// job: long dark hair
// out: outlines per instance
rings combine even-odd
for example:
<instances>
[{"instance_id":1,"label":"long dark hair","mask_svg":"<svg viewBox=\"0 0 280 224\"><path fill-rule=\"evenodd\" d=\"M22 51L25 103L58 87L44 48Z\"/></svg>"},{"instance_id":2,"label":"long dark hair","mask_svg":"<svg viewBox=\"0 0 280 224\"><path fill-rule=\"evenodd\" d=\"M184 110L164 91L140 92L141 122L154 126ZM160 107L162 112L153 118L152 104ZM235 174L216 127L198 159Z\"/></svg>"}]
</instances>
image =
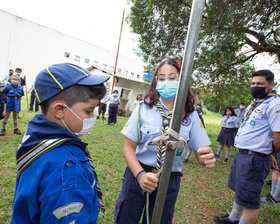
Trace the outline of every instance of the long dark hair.
<instances>
[{"instance_id":1,"label":"long dark hair","mask_svg":"<svg viewBox=\"0 0 280 224\"><path fill-rule=\"evenodd\" d=\"M232 112L232 116L236 116L237 118L237 116L234 110L231 106L227 106L225 109L223 116L227 115L226 114L227 109L228 109Z\"/></svg>"},{"instance_id":2,"label":"long dark hair","mask_svg":"<svg viewBox=\"0 0 280 224\"><path fill-rule=\"evenodd\" d=\"M172 66L176 68L180 74L181 66L181 62L177 62L173 60L169 59L166 59L164 60L158 64L154 72L152 81L144 97L144 101L149 107L153 107L153 105L155 105L160 96L160 95L156 90L157 81L156 77L157 77L159 71L163 65L167 64ZM190 113L194 111L195 97L191 90L191 89L189 86L188 93L185 105L183 119L185 119Z\"/></svg>"}]
</instances>

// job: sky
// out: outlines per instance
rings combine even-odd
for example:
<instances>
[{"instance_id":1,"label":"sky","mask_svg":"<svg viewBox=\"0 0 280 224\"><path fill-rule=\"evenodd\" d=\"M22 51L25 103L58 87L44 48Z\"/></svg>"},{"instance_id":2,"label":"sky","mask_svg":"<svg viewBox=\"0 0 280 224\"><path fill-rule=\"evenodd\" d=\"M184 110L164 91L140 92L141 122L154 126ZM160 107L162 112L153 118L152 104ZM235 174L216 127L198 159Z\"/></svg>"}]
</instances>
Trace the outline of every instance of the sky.
<instances>
[{"instance_id":1,"label":"sky","mask_svg":"<svg viewBox=\"0 0 280 224\"><path fill-rule=\"evenodd\" d=\"M129 12L129 5L127 4L127 0L0 0L0 9L36 23L40 24L85 41L115 52L117 51L119 37L123 10L125 10L125 16L127 16ZM137 47L137 35L131 33L128 25L124 22L119 54L134 58L138 58L134 52ZM275 74L277 79L280 79L280 65L273 62L272 57L267 56L259 56L254 61L255 69L271 69Z\"/></svg>"},{"instance_id":2,"label":"sky","mask_svg":"<svg viewBox=\"0 0 280 224\"><path fill-rule=\"evenodd\" d=\"M127 4L127 0L0 0L0 9L23 18L69 35L88 42L115 52L117 51L119 37L123 12L125 9L125 17L129 12L129 7ZM119 53L130 57L137 58L137 57L133 50L137 48L137 36L130 33L128 25L124 22Z\"/></svg>"}]
</instances>

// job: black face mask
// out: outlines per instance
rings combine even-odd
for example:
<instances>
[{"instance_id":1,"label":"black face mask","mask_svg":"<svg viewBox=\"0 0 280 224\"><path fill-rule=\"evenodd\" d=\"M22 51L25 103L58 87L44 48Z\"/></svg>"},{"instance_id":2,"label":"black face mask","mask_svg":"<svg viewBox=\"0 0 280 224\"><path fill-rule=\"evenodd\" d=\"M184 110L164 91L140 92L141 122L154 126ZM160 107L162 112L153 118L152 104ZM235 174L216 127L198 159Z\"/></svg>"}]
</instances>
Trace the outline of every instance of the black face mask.
<instances>
[{"instance_id":1,"label":"black face mask","mask_svg":"<svg viewBox=\"0 0 280 224\"><path fill-rule=\"evenodd\" d=\"M267 95L266 91L265 93L266 87L251 87L251 96L252 94L253 98L258 99L262 99L266 97Z\"/></svg>"}]
</instances>

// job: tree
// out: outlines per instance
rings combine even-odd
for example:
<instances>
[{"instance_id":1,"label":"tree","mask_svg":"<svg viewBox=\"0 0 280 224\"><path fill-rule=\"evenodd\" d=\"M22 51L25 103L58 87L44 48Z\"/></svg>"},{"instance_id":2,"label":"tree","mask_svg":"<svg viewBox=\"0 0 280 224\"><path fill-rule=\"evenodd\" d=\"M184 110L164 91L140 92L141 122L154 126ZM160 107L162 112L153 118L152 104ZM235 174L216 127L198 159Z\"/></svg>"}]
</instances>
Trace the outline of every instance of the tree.
<instances>
[{"instance_id":1,"label":"tree","mask_svg":"<svg viewBox=\"0 0 280 224\"><path fill-rule=\"evenodd\" d=\"M202 22L194 65L193 82L200 89L215 92L220 88L219 95L227 88L227 91L234 91L238 82L240 88L247 88L251 73L254 69L251 63L252 59L258 54L266 52L273 56L277 59L276 63L280 62L280 0L221 0L219 1L209 0L206 5ZM162 59L167 58L182 59L191 7L192 0L179 0L175 1L165 0L130 0L132 4L131 7L131 13L128 19L132 32L139 34L139 49L138 53L149 66L153 67Z\"/></svg>"}]
</instances>

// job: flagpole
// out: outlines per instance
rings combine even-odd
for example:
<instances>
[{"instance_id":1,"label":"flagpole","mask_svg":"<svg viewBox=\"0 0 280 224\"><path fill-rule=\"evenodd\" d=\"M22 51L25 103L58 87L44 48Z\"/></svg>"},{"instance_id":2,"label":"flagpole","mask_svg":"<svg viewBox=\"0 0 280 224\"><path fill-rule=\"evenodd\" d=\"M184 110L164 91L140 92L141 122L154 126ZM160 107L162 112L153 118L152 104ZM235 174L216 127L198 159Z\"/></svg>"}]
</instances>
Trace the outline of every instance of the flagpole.
<instances>
[{"instance_id":1,"label":"flagpole","mask_svg":"<svg viewBox=\"0 0 280 224\"><path fill-rule=\"evenodd\" d=\"M186 40L184 55L183 56L182 67L180 75L179 87L177 91L173 116L171 122L171 129L178 133L179 133L186 100L189 86L189 82L192 72L194 58L198 37L204 6L206 0L193 0L187 35ZM161 175L154 208L151 224L160 224L168 186L175 152L175 150L171 150L169 145L167 145L166 154L163 167L163 171ZM177 140L173 137L169 135L169 139L172 141Z\"/></svg>"}]
</instances>

